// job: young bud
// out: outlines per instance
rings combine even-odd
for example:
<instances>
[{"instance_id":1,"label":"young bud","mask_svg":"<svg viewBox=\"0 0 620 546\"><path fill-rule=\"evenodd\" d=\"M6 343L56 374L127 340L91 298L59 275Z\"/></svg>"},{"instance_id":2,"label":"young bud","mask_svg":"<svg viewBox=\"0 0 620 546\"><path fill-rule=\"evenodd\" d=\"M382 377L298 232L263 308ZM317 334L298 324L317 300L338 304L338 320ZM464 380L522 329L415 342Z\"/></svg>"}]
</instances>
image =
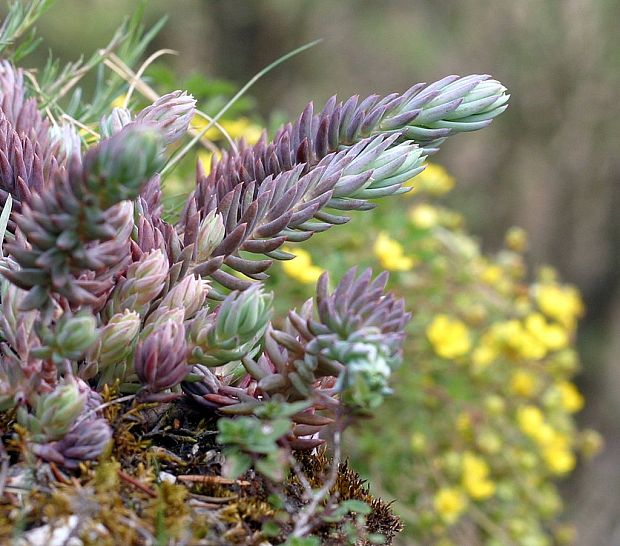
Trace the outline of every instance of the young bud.
<instances>
[{"instance_id":1,"label":"young bud","mask_svg":"<svg viewBox=\"0 0 620 546\"><path fill-rule=\"evenodd\" d=\"M135 310L141 314L145 313L150 303L156 298L163 288L169 267L168 258L158 249L141 256L140 260L130 265L126 274L126 279L117 286L111 300L108 311L111 315L127 309Z\"/></svg>"},{"instance_id":2,"label":"young bud","mask_svg":"<svg viewBox=\"0 0 620 546\"><path fill-rule=\"evenodd\" d=\"M109 320L107 325L103 329L100 335L100 341L96 356L92 356L97 359L100 370L115 364L116 364L126 359L131 353L140 329L140 317L138 313L126 310L122 313L117 313Z\"/></svg>"},{"instance_id":3,"label":"young bud","mask_svg":"<svg viewBox=\"0 0 620 546\"><path fill-rule=\"evenodd\" d=\"M54 125L49 129L50 144L50 148L54 150L54 155L59 164L64 162L71 157L79 157L81 149L81 140L79 135L73 125L67 124L58 126Z\"/></svg>"},{"instance_id":4,"label":"young bud","mask_svg":"<svg viewBox=\"0 0 620 546\"><path fill-rule=\"evenodd\" d=\"M144 340L139 342L136 349L134 364L136 373L140 381L150 393L154 393L173 387L180 383L190 371L190 367L186 364L186 356L187 348L185 340L185 330L182 323L167 321L156 329Z\"/></svg>"},{"instance_id":5,"label":"young bud","mask_svg":"<svg viewBox=\"0 0 620 546\"><path fill-rule=\"evenodd\" d=\"M341 361L346 363L344 370L341 374L336 385L336 390L340 392L342 402L355 411L367 412L373 410L381 404L385 396L391 393L387 383L392 372L388 363L389 353L389 348L378 345L358 342L349 347L346 351L347 355L341 354Z\"/></svg>"},{"instance_id":6,"label":"young bud","mask_svg":"<svg viewBox=\"0 0 620 546\"><path fill-rule=\"evenodd\" d=\"M182 138L185 133L194 114L196 101L192 96L178 90L163 96L158 99L151 105L142 110L136 117L136 122L145 122L152 123L156 128L160 130L164 137L164 143L168 145Z\"/></svg>"},{"instance_id":7,"label":"young bud","mask_svg":"<svg viewBox=\"0 0 620 546\"><path fill-rule=\"evenodd\" d=\"M79 423L60 440L56 442L33 444L33 452L40 458L60 464L66 468L73 469L78 468L80 462L97 459L102 454L112 437L112 431L106 420L101 418L85 420Z\"/></svg>"},{"instance_id":8,"label":"young bud","mask_svg":"<svg viewBox=\"0 0 620 546\"><path fill-rule=\"evenodd\" d=\"M65 314L58 323L55 334L55 345L54 352L64 358L75 360L79 359L82 355L94 342L96 338L96 318L92 315L81 314L76 316L68 317Z\"/></svg>"},{"instance_id":9,"label":"young bud","mask_svg":"<svg viewBox=\"0 0 620 546\"><path fill-rule=\"evenodd\" d=\"M143 184L162 166L163 160L162 136L154 127L144 124L132 123L87 152L84 158L84 182L89 191L98 198L98 204L103 210L121 201L133 199L137 197Z\"/></svg>"},{"instance_id":10,"label":"young bud","mask_svg":"<svg viewBox=\"0 0 620 546\"><path fill-rule=\"evenodd\" d=\"M240 359L249 354L254 350L265 331L271 315L272 294L263 292L258 284L242 292L232 292L222 303L215 313L200 312L192 322L189 333L189 338L194 346L192 353L192 363L199 363L208 366L215 366Z\"/></svg>"},{"instance_id":11,"label":"young bud","mask_svg":"<svg viewBox=\"0 0 620 546\"><path fill-rule=\"evenodd\" d=\"M144 325L140 333L140 338L145 339L161 326L167 322L171 322L179 324L183 324L185 314L185 310L182 308L169 308L160 304L149 316Z\"/></svg>"},{"instance_id":12,"label":"young bud","mask_svg":"<svg viewBox=\"0 0 620 546\"><path fill-rule=\"evenodd\" d=\"M127 108L114 108L111 113L103 117L100 121L100 131L102 138L108 138L119 132L132 121L131 114Z\"/></svg>"},{"instance_id":13,"label":"young bud","mask_svg":"<svg viewBox=\"0 0 620 546\"><path fill-rule=\"evenodd\" d=\"M188 275L171 289L161 302L160 306L167 307L171 309L176 308L184 309L185 313L184 320L191 319L202 307L205 301L209 286L208 282L194 275Z\"/></svg>"},{"instance_id":14,"label":"young bud","mask_svg":"<svg viewBox=\"0 0 620 546\"><path fill-rule=\"evenodd\" d=\"M196 243L197 254L196 258L198 262L202 262L208 259L215 248L220 244L224 237L225 233L225 229L221 214L212 209L201 222L198 231Z\"/></svg>"},{"instance_id":15,"label":"young bud","mask_svg":"<svg viewBox=\"0 0 620 546\"><path fill-rule=\"evenodd\" d=\"M16 347L19 343L17 337L18 330L25 334L23 341L26 341L33 330L34 323L38 315L38 311L33 311L25 312L20 309L21 304L27 295L27 292L19 288L13 284L3 279L1 282L0 295L1 293L0 317L0 335L9 342L11 346Z\"/></svg>"},{"instance_id":16,"label":"young bud","mask_svg":"<svg viewBox=\"0 0 620 546\"><path fill-rule=\"evenodd\" d=\"M67 383L59 386L52 392L40 395L37 400L35 410L33 414L28 413L24 406L20 407L17 414L19 423L30 431L35 442L57 440L66 434L71 428L85 407L86 397L74 383Z\"/></svg>"},{"instance_id":17,"label":"young bud","mask_svg":"<svg viewBox=\"0 0 620 546\"><path fill-rule=\"evenodd\" d=\"M112 438L112 430L105 419L100 418L83 421L70 431L58 444L58 449L65 459L64 465L68 468L76 468L81 461L93 460L100 456Z\"/></svg>"}]
</instances>

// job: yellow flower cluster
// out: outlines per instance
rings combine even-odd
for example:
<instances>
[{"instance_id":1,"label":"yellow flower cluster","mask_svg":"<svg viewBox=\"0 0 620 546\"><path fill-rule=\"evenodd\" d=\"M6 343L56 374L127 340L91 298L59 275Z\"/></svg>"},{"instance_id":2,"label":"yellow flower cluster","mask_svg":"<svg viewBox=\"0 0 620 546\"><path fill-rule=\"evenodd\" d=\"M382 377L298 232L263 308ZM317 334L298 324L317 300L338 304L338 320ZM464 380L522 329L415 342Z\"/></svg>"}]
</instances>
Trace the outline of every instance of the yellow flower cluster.
<instances>
[{"instance_id":1,"label":"yellow flower cluster","mask_svg":"<svg viewBox=\"0 0 620 546\"><path fill-rule=\"evenodd\" d=\"M572 470L575 465L575 456L571 448L570 438L565 434L556 430L546 421L542 412L538 407L531 405L527 405L518 408L517 413L517 423L523 433L534 440L540 448L542 457L549 470L555 474L564 474Z\"/></svg>"},{"instance_id":2,"label":"yellow flower cluster","mask_svg":"<svg viewBox=\"0 0 620 546\"><path fill-rule=\"evenodd\" d=\"M324 270L321 268L313 264L311 256L308 252L302 249L296 248L294 252L289 248L284 248L284 251L295 255L295 259L284 261L282 264L282 268L286 275L304 284L312 284L316 282Z\"/></svg>"},{"instance_id":3,"label":"yellow flower cluster","mask_svg":"<svg viewBox=\"0 0 620 546\"><path fill-rule=\"evenodd\" d=\"M568 346L569 340L568 332L559 324L548 323L540 313L531 313L522 321L515 319L497 322L491 325L481 337L480 341L472 356L472 360L476 366L483 368L502 354L514 359L541 360L551 351L558 351Z\"/></svg>"},{"instance_id":4,"label":"yellow flower cluster","mask_svg":"<svg viewBox=\"0 0 620 546\"><path fill-rule=\"evenodd\" d=\"M469 352L471 347L470 333L466 325L462 321L455 319L443 314L438 314L433 320L426 330L427 337L431 343L436 354L444 358L451 359L463 356Z\"/></svg>"},{"instance_id":5,"label":"yellow flower cluster","mask_svg":"<svg viewBox=\"0 0 620 546\"><path fill-rule=\"evenodd\" d=\"M424 171L403 185L411 187L414 189L406 195L416 194L422 192L430 194L434 196L439 196L451 191L455 184L455 179L447 172L445 168L437 164L432 163L428 163Z\"/></svg>"},{"instance_id":6,"label":"yellow flower cluster","mask_svg":"<svg viewBox=\"0 0 620 546\"><path fill-rule=\"evenodd\" d=\"M574 346L575 329L584 307L576 288L561 283L552 268L539 269L536 283L530 286L523 252L527 247L527 236L521 228L512 228L506 233L503 250L491 256L482 252L479 243L464 230L461 216L431 201L404 206L401 201L388 220L376 216L378 237L372 242L376 262L385 269L403 272L415 267L415 274L398 276L399 290L414 313L405 350L411 366L397 373L398 401L380 413L356 446L362 456L374 456L379 462L382 486L395 498L412 500L408 511L416 515L407 522L412 541L427 544L449 544L455 535L449 528L466 515L469 523L489 545L509 543L547 545L555 542L554 531L562 503L553 480L570 472L575 467L577 454L592 456L602 447L600 435L578 429L572 415L583 408L585 399L571 380L580 365ZM433 166L415 180L416 192L437 195L449 190L455 182L443 169ZM364 263L371 238L359 229L338 247L348 249L341 261ZM416 469L415 480L402 480L404 463ZM286 266L313 270L309 254L305 262L291 261ZM395 224L399 228L398 242L386 229ZM407 215L408 222L394 224L394 214ZM408 430L410 442L401 442L402 430ZM478 528L483 518L491 527Z\"/></svg>"},{"instance_id":7,"label":"yellow flower cluster","mask_svg":"<svg viewBox=\"0 0 620 546\"><path fill-rule=\"evenodd\" d=\"M405 256L403 246L397 241L389 237L386 232L380 232L374 244L373 249L375 255L378 259L382 267L391 271L407 271L412 269L415 264L412 257Z\"/></svg>"},{"instance_id":8,"label":"yellow flower cluster","mask_svg":"<svg viewBox=\"0 0 620 546\"><path fill-rule=\"evenodd\" d=\"M560 381L553 387L559 394L560 406L566 411L570 413L575 413L580 411L584 406L584 399L583 397L574 384L568 381Z\"/></svg>"},{"instance_id":9,"label":"yellow flower cluster","mask_svg":"<svg viewBox=\"0 0 620 546\"><path fill-rule=\"evenodd\" d=\"M483 500L488 498L494 494L496 489L495 483L489 479L489 466L485 460L471 452L468 451L463 454L462 471L462 485L464 489L471 498L475 500Z\"/></svg>"},{"instance_id":10,"label":"yellow flower cluster","mask_svg":"<svg viewBox=\"0 0 620 546\"><path fill-rule=\"evenodd\" d=\"M579 293L575 287L568 285L560 285L556 283L544 283L535 287L536 300L539 307L544 314L558 322L570 330L574 329L577 319L583 315L584 307Z\"/></svg>"}]
</instances>

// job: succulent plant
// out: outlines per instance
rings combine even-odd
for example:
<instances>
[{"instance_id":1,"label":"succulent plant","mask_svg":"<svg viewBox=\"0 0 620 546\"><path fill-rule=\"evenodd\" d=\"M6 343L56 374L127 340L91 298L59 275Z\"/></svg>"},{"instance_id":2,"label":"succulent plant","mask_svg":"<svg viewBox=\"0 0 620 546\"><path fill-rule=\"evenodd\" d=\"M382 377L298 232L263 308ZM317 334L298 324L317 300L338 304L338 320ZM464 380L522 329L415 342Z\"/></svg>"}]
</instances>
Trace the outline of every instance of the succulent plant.
<instances>
[{"instance_id":1,"label":"succulent plant","mask_svg":"<svg viewBox=\"0 0 620 546\"><path fill-rule=\"evenodd\" d=\"M389 374L400 363L403 331L409 317L401 301L385 291L386 276L351 270L330 293L327 274L319 280L316 298L289 314L283 324L272 317L272 295L261 285L273 260L293 257L279 248L285 242L299 242L348 220L347 211L372 209L373 199L408 191L402 184L423 170L426 154L433 153L448 135L483 127L506 108L505 88L486 76L450 77L430 85L418 85L401 94L339 102L333 97L317 115L309 104L296 123L284 126L270 143L265 135L253 148L243 143L214 162L208 176L199 164L196 185L175 225L163 219L159 171L167 157L166 147L184 137L194 113L194 98L180 91L165 95L134 116L126 109L115 109L100 121L101 140L84 151L71 128L53 128L34 100L27 98L21 71L4 61L0 66L0 205L13 198L9 237L3 245L0 329L0 409L15 409L35 456L71 468L102 453L113 432L99 411L101 400L96 391L115 384L141 401L156 402L185 398L199 411L224 415L255 414L263 405L282 400L294 409L292 431L286 431L291 448L310 448L323 442L315 434L344 412L351 417L371 413L389 392Z\"/></svg>"}]
</instances>

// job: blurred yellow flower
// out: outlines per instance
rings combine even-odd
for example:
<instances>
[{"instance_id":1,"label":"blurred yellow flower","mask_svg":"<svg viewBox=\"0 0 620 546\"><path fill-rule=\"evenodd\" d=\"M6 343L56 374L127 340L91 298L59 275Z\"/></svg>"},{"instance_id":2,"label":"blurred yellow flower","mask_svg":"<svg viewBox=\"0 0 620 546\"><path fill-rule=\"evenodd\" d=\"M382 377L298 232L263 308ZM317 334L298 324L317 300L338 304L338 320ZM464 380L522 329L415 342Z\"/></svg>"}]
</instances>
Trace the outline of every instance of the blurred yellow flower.
<instances>
[{"instance_id":1,"label":"blurred yellow flower","mask_svg":"<svg viewBox=\"0 0 620 546\"><path fill-rule=\"evenodd\" d=\"M484 459L470 452L465 452L463 457L462 470L462 486L471 498L478 500L483 500L490 497L495 493L496 487L495 483L488 477L490 471L488 465Z\"/></svg>"},{"instance_id":2,"label":"blurred yellow flower","mask_svg":"<svg viewBox=\"0 0 620 546\"><path fill-rule=\"evenodd\" d=\"M493 286L497 284L502 280L503 272L502 268L496 264L489 264L484 267L481 273L480 277L483 282L489 285Z\"/></svg>"},{"instance_id":3,"label":"blurred yellow flower","mask_svg":"<svg viewBox=\"0 0 620 546\"><path fill-rule=\"evenodd\" d=\"M455 184L455 179L448 173L446 169L439 165L432 163L428 163L424 171L404 184L406 186L412 187L413 191L409 193L425 192L435 196L443 195L451 190Z\"/></svg>"},{"instance_id":4,"label":"blurred yellow flower","mask_svg":"<svg viewBox=\"0 0 620 546\"><path fill-rule=\"evenodd\" d=\"M517 423L522 432L528 436L533 437L539 434L539 431L544 424L544 417L541 411L537 406L527 405L517 409Z\"/></svg>"},{"instance_id":5,"label":"blurred yellow flower","mask_svg":"<svg viewBox=\"0 0 620 546\"><path fill-rule=\"evenodd\" d=\"M542 452L543 458L548 469L555 474L560 475L570 472L575 467L576 461L575 456L570 447L568 438L557 433L552 440L544 448Z\"/></svg>"},{"instance_id":6,"label":"blurred yellow flower","mask_svg":"<svg viewBox=\"0 0 620 546\"><path fill-rule=\"evenodd\" d=\"M388 236L387 232L380 232L373 247L374 254L378 259L382 267L391 271L407 271L412 269L415 264L413 258L404 255L404 247L397 241Z\"/></svg>"},{"instance_id":7,"label":"blurred yellow flower","mask_svg":"<svg viewBox=\"0 0 620 546\"><path fill-rule=\"evenodd\" d=\"M522 253L527 249L528 240L526 231L522 228L516 226L512 226L506 233L504 242L505 242L506 247L515 252Z\"/></svg>"},{"instance_id":8,"label":"blurred yellow flower","mask_svg":"<svg viewBox=\"0 0 620 546\"><path fill-rule=\"evenodd\" d=\"M490 327L489 334L498 346L506 351L509 355L533 360L543 359L547 352L546 346L524 328L523 324L515 319L506 321L498 322Z\"/></svg>"},{"instance_id":9,"label":"blurred yellow flower","mask_svg":"<svg viewBox=\"0 0 620 546\"><path fill-rule=\"evenodd\" d=\"M283 250L297 256L294 259L285 261L282 264L283 271L290 277L304 284L312 284L316 282L324 270L312 263L311 255L306 251L302 249L297 249L293 252L290 248L284 248Z\"/></svg>"},{"instance_id":10,"label":"blurred yellow flower","mask_svg":"<svg viewBox=\"0 0 620 546\"><path fill-rule=\"evenodd\" d=\"M423 229L429 229L437 225L439 216L436 208L431 205L423 203L412 208L409 212L408 216L411 223L416 227Z\"/></svg>"},{"instance_id":11,"label":"blurred yellow flower","mask_svg":"<svg viewBox=\"0 0 620 546\"><path fill-rule=\"evenodd\" d=\"M122 108L124 105L126 98L126 94L122 94L118 96L117 96L111 103L112 108Z\"/></svg>"},{"instance_id":12,"label":"blurred yellow flower","mask_svg":"<svg viewBox=\"0 0 620 546\"><path fill-rule=\"evenodd\" d=\"M551 324L546 321L543 315L539 313L532 313L525 318L525 326L527 331L533 335L550 350L559 350L568 346L569 338L567 331L563 327L558 324Z\"/></svg>"},{"instance_id":13,"label":"blurred yellow flower","mask_svg":"<svg viewBox=\"0 0 620 546\"><path fill-rule=\"evenodd\" d=\"M480 372L487 368L498 356L498 352L491 336L487 333L482 336L482 337L478 345L474 350L472 354L473 372Z\"/></svg>"},{"instance_id":14,"label":"blurred yellow flower","mask_svg":"<svg viewBox=\"0 0 620 546\"><path fill-rule=\"evenodd\" d=\"M535 394L537 387L537 379L535 375L525 370L517 370L512 374L509 386L511 392L522 397L529 398Z\"/></svg>"},{"instance_id":15,"label":"blurred yellow flower","mask_svg":"<svg viewBox=\"0 0 620 546\"><path fill-rule=\"evenodd\" d=\"M471 347L470 333L466 325L460 320L451 318L443 314L438 314L433 320L426 330L427 337L433 346L434 351L441 357L450 359L462 356L468 353Z\"/></svg>"},{"instance_id":16,"label":"blurred yellow flower","mask_svg":"<svg viewBox=\"0 0 620 546\"><path fill-rule=\"evenodd\" d=\"M259 125L253 124L247 117L242 117L232 120L223 120L219 121L219 125L225 130L232 139L237 139L244 138L247 143L251 145L255 144L259 141L262 134L262 129ZM197 131L201 131L209 125L210 121L197 114L192 118L191 127ZM214 141L224 140L224 136L218 127L212 126L206 132L204 136L208 139Z\"/></svg>"},{"instance_id":17,"label":"blurred yellow flower","mask_svg":"<svg viewBox=\"0 0 620 546\"><path fill-rule=\"evenodd\" d=\"M462 492L456 488L445 487L440 489L435 495L433 504L436 511L441 517L445 521L450 524L455 522L463 512L466 506L467 502L466 498Z\"/></svg>"},{"instance_id":18,"label":"blurred yellow flower","mask_svg":"<svg viewBox=\"0 0 620 546\"><path fill-rule=\"evenodd\" d=\"M556 387L560 393L560 403L565 410L570 413L575 413L583 409L584 403L584 399L582 395L578 390L574 384L568 381L563 381L554 386Z\"/></svg>"},{"instance_id":19,"label":"blurred yellow flower","mask_svg":"<svg viewBox=\"0 0 620 546\"><path fill-rule=\"evenodd\" d=\"M556 283L547 283L538 285L535 294L537 303L542 312L549 317L555 320L567 328L573 329L577 319L583 315L584 309L583 302L578 291L574 286L566 285L560 285Z\"/></svg>"}]
</instances>

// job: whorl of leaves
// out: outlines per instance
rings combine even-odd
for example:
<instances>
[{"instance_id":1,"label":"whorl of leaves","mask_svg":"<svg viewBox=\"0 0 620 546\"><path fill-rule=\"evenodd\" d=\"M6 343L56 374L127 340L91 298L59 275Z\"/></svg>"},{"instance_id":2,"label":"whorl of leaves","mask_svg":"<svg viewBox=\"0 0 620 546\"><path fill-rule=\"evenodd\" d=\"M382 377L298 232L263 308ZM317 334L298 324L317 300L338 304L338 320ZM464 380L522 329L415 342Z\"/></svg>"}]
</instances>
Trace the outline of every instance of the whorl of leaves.
<instances>
[{"instance_id":1,"label":"whorl of leaves","mask_svg":"<svg viewBox=\"0 0 620 546\"><path fill-rule=\"evenodd\" d=\"M20 211L22 202L29 201L34 191L38 192L51 183L64 167L68 158L75 150L79 150L79 137L70 126L51 127L49 121L43 118L37 107L36 98L26 98L23 70L14 68L8 61L0 61L0 205L4 205L9 194L13 200L13 210ZM9 221L9 231L14 232L14 223Z\"/></svg>"},{"instance_id":2,"label":"whorl of leaves","mask_svg":"<svg viewBox=\"0 0 620 546\"><path fill-rule=\"evenodd\" d=\"M315 406L292 417L298 425L294 431L299 437L313 434L332 421L332 417L338 406L336 382L346 370L351 352L360 342L383 347L392 368L400 362L404 329L410 317L404 310L404 301L384 292L388 274L383 273L373 280L369 269L358 276L355 269L351 269L331 294L328 289L328 277L326 273L319 279L316 300L308 300L299 312L291 311L282 331L271 327L266 331L264 353L257 359L247 356L241 359L246 374L239 374L241 367L237 366L223 376L205 366L194 366L194 373L200 377L199 381L183 384L184 391L196 402L210 408L216 408L223 414L249 414L263 400L276 396L289 401L311 399ZM329 409L326 415L315 414L316 409ZM300 440L299 446L311 447Z\"/></svg>"},{"instance_id":3,"label":"whorl of leaves","mask_svg":"<svg viewBox=\"0 0 620 546\"><path fill-rule=\"evenodd\" d=\"M208 260L197 267L196 272L210 276L230 289L246 289L251 283L220 270L222 263L253 279L261 280L272 262L268 259L251 260L240 256L239 251L263 254L270 258L287 259L292 256L277 250L285 241L303 241L315 233L349 221L346 215L325 212L324 208L341 211L367 210L375 206L367 200L401 192L403 183L420 172L426 154L435 152L448 135L483 128L505 109L508 98L502 85L486 76L473 75L462 78L450 76L430 85L417 84L401 95L395 93L382 98L374 94L361 101L355 96L342 103L332 96L320 113L315 114L311 102L296 123L283 127L271 143L264 137L253 148L241 144L238 152L225 152L220 160L214 160L208 176L199 165L196 190L190 198L181 218L185 244L193 243L200 220L214 211L222 215L226 235Z\"/></svg>"},{"instance_id":4,"label":"whorl of leaves","mask_svg":"<svg viewBox=\"0 0 620 546\"><path fill-rule=\"evenodd\" d=\"M124 200L135 198L143 185L155 172L161 162L161 145L157 133L149 127L133 124L88 151L81 163L74 155L67 170L55 180L55 184L32 196L31 200L14 219L27 244L20 240L7 244L8 251L22 268L18 271L4 270L3 275L20 288L31 291L23 303L24 310L46 306L50 293L62 296L72 305L101 305L106 300L100 301L113 286L114 276L123 271L130 259L129 239L133 229L133 206Z\"/></svg>"}]
</instances>

